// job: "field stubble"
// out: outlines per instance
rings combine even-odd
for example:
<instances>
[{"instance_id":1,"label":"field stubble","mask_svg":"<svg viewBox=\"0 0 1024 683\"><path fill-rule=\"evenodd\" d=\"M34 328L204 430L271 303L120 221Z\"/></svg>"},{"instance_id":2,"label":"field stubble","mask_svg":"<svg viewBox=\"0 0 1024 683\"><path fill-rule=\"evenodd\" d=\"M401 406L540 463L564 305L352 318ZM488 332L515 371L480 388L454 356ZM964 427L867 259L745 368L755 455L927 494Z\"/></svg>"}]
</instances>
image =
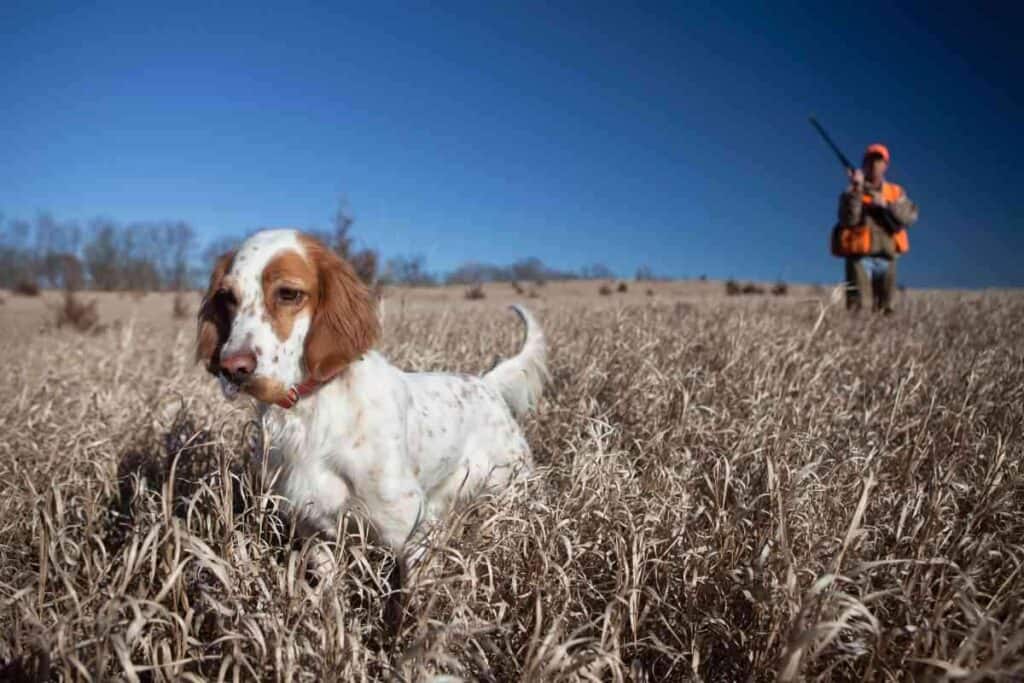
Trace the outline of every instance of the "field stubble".
<instances>
[{"instance_id":1,"label":"field stubble","mask_svg":"<svg viewBox=\"0 0 1024 683\"><path fill-rule=\"evenodd\" d=\"M896 319L850 318L815 301L652 298L617 302L531 301L549 336L552 383L540 411L525 424L539 468L522 487L466 505L432 536L432 548L408 597L408 615L396 638L383 633L381 586L391 559L358 529L334 548L344 566L333 584L307 585L298 567L310 544L293 541L246 443L251 413L243 400L229 405L191 360L192 322L172 319L170 298L151 295L98 335L38 327L25 308L4 307L0 461L0 657L6 673L100 679L426 680L444 673L466 680L708 680L1024 677L1024 488L1022 422L1024 393L1024 296L1012 293L910 295ZM516 319L491 298L480 302L387 302L383 351L407 369L479 372L517 347ZM100 302L106 324L116 305Z\"/></svg>"}]
</instances>

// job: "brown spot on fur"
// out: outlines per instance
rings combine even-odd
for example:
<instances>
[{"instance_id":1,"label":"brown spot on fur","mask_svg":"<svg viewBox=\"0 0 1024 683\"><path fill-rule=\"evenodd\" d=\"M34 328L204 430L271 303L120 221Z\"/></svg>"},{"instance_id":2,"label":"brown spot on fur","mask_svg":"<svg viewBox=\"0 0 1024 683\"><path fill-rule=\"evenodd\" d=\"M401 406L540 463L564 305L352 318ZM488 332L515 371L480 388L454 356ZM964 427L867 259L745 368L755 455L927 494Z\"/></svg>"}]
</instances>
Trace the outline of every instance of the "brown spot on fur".
<instances>
[{"instance_id":1,"label":"brown spot on fur","mask_svg":"<svg viewBox=\"0 0 1024 683\"><path fill-rule=\"evenodd\" d=\"M227 276L234 260L234 252L229 252L220 256L212 271L208 287L198 311L198 323L196 347L196 360L204 362L212 373L216 371L216 360L230 333L231 315L221 298L216 295L224 288L230 288L233 284Z\"/></svg>"},{"instance_id":2,"label":"brown spot on fur","mask_svg":"<svg viewBox=\"0 0 1024 683\"><path fill-rule=\"evenodd\" d=\"M290 336L296 319L311 306L315 306L314 293L319 285L315 266L295 250L288 250L275 255L264 268L261 279L265 311L260 318L269 323L277 339L285 342ZM296 302L279 301L277 292L282 286L302 291L306 296L302 301Z\"/></svg>"},{"instance_id":3,"label":"brown spot on fur","mask_svg":"<svg viewBox=\"0 0 1024 683\"><path fill-rule=\"evenodd\" d=\"M301 234L299 239L316 270L316 299L312 301L314 314L305 343L305 358L308 372L314 379L322 381L336 374L367 352L377 340L380 330L375 303L369 291L350 265L315 239Z\"/></svg>"},{"instance_id":4,"label":"brown spot on fur","mask_svg":"<svg viewBox=\"0 0 1024 683\"><path fill-rule=\"evenodd\" d=\"M267 377L258 376L245 383L243 387L243 391L260 401L268 403L274 403L285 400L287 396L287 389L284 385L277 381Z\"/></svg>"}]
</instances>

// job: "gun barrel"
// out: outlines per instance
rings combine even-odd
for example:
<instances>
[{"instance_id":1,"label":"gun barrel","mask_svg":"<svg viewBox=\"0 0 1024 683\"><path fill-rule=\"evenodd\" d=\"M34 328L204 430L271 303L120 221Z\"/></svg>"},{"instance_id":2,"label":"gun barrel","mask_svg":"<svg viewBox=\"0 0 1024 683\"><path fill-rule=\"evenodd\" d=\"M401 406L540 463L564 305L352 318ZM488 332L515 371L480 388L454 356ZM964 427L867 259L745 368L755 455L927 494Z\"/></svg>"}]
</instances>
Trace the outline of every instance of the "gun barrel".
<instances>
[{"instance_id":1,"label":"gun barrel","mask_svg":"<svg viewBox=\"0 0 1024 683\"><path fill-rule=\"evenodd\" d=\"M855 168L846 156L842 152L814 116L810 116L809 120L811 124L817 131L822 138L835 154L840 161L846 168L851 170Z\"/></svg>"}]
</instances>

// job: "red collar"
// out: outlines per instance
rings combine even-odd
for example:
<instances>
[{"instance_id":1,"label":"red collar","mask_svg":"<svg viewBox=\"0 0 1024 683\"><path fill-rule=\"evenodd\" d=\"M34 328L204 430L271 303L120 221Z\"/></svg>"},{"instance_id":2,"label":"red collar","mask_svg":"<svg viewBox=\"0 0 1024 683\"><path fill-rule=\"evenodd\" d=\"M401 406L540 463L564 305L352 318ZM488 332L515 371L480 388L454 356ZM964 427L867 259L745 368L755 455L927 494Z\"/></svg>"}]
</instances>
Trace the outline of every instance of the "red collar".
<instances>
[{"instance_id":1,"label":"red collar","mask_svg":"<svg viewBox=\"0 0 1024 683\"><path fill-rule=\"evenodd\" d=\"M276 405L285 409L289 409L295 406L299 400L308 396L315 392L323 386L331 382L350 366L346 366L321 381L316 380L311 378L290 387L287 391L285 398L275 402ZM362 360L362 357L356 360Z\"/></svg>"},{"instance_id":2,"label":"red collar","mask_svg":"<svg viewBox=\"0 0 1024 683\"><path fill-rule=\"evenodd\" d=\"M311 378L290 387L287 392L285 398L275 402L279 406L285 409L291 409L302 398L309 396L325 384L331 381L335 377L332 376L323 381L318 381Z\"/></svg>"}]
</instances>

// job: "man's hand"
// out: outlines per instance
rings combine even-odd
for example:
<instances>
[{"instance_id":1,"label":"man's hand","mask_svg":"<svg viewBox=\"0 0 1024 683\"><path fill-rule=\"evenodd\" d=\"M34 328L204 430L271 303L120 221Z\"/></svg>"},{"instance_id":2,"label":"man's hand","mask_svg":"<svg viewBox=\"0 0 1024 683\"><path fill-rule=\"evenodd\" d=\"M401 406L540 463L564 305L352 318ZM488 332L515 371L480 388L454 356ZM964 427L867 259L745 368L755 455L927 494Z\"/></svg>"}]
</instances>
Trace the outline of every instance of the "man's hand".
<instances>
[{"instance_id":1,"label":"man's hand","mask_svg":"<svg viewBox=\"0 0 1024 683\"><path fill-rule=\"evenodd\" d=\"M864 174L862 169L854 169L848 170L848 174L851 184L851 190L858 192L861 191L864 185Z\"/></svg>"},{"instance_id":2,"label":"man's hand","mask_svg":"<svg viewBox=\"0 0 1024 683\"><path fill-rule=\"evenodd\" d=\"M877 207L882 208L887 208L887 203L883 193L879 190L871 190L870 194L872 198L872 204Z\"/></svg>"}]
</instances>

